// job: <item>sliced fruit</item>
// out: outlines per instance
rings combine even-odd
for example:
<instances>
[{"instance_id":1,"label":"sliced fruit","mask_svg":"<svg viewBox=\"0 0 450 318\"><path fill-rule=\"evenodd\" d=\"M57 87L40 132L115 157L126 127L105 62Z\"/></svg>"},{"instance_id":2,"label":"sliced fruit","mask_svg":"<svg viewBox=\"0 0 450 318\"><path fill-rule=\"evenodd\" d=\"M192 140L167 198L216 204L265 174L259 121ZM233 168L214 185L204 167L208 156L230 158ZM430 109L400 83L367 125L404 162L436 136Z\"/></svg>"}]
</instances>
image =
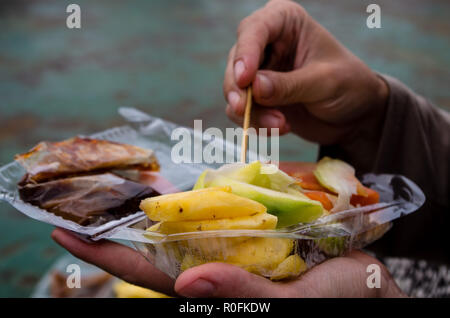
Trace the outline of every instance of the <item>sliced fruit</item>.
<instances>
[{"instance_id":1,"label":"sliced fruit","mask_svg":"<svg viewBox=\"0 0 450 318\"><path fill-rule=\"evenodd\" d=\"M346 251L348 237L328 237L330 238L325 238L316 240L316 243L319 248L320 249L324 252L330 256L338 256L344 253L345 249Z\"/></svg>"},{"instance_id":2,"label":"sliced fruit","mask_svg":"<svg viewBox=\"0 0 450 318\"><path fill-rule=\"evenodd\" d=\"M276 215L278 218L278 228L293 225L299 223L305 223L313 221L322 215L323 211L322 205L319 202L311 200L299 192L298 195L276 191L253 185L241 182L222 176L218 176L212 180L210 186L231 186L232 193L258 202L264 205L269 213Z\"/></svg>"},{"instance_id":3,"label":"sliced fruit","mask_svg":"<svg viewBox=\"0 0 450 318\"><path fill-rule=\"evenodd\" d=\"M322 186L318 181L314 174L314 169L315 171L317 165L316 163L302 162L280 162L280 169L284 171L295 179L297 184L301 186L302 189L309 190L313 190L325 192L329 192L329 190Z\"/></svg>"},{"instance_id":4,"label":"sliced fruit","mask_svg":"<svg viewBox=\"0 0 450 318\"><path fill-rule=\"evenodd\" d=\"M289 175L293 175L297 173L312 172L313 172L317 164L318 163L310 162L291 162L283 161L279 163L279 169L285 172Z\"/></svg>"},{"instance_id":5,"label":"sliced fruit","mask_svg":"<svg viewBox=\"0 0 450 318\"><path fill-rule=\"evenodd\" d=\"M261 173L258 180L258 177L253 184L259 186L268 188L272 190L283 192L288 192L291 186L295 184L295 179L290 176L284 172L278 169L278 167L274 165L263 165L261 168ZM261 182L260 179L265 180L264 178L269 181Z\"/></svg>"},{"instance_id":6,"label":"sliced fruit","mask_svg":"<svg viewBox=\"0 0 450 318\"><path fill-rule=\"evenodd\" d=\"M349 192L353 194L357 194L363 196L367 196L366 188L363 186L355 176L355 171L353 167L343 161L336 159L332 159L328 157L324 157L319 161L315 170L314 169L314 174L321 185L334 193L339 194L345 192Z\"/></svg>"},{"instance_id":7,"label":"sliced fruit","mask_svg":"<svg viewBox=\"0 0 450 318\"><path fill-rule=\"evenodd\" d=\"M207 255L203 254L199 255L187 254L181 264L181 270L185 270L191 267L210 262L222 262L239 266L253 273L261 275L267 276L289 255L293 248L294 244L294 240L283 238L251 238L241 243L236 245L232 248L224 249L215 255L211 254Z\"/></svg>"},{"instance_id":8,"label":"sliced fruit","mask_svg":"<svg viewBox=\"0 0 450 318\"><path fill-rule=\"evenodd\" d=\"M205 177L209 170L207 169L208 170L204 170L198 178L192 190L196 190L206 188L204 183Z\"/></svg>"},{"instance_id":9,"label":"sliced fruit","mask_svg":"<svg viewBox=\"0 0 450 318\"><path fill-rule=\"evenodd\" d=\"M329 211L330 210L334 207L333 206L332 202L329 198L327 193L326 192L318 191L307 191L309 192L305 192L305 195L312 200L317 201L318 201L322 204L323 208Z\"/></svg>"},{"instance_id":10,"label":"sliced fruit","mask_svg":"<svg viewBox=\"0 0 450 318\"><path fill-rule=\"evenodd\" d=\"M359 206L364 206L378 203L379 201L379 193L372 189L365 187L368 196L352 195L350 202L352 205L356 206L361 205Z\"/></svg>"},{"instance_id":11,"label":"sliced fruit","mask_svg":"<svg viewBox=\"0 0 450 318\"><path fill-rule=\"evenodd\" d=\"M261 179L261 171L262 165L260 161L255 161L248 164L240 164L242 163L224 165L221 168L217 170L217 173L228 177L235 180L243 182L252 184L256 182L267 182Z\"/></svg>"},{"instance_id":12,"label":"sliced fruit","mask_svg":"<svg viewBox=\"0 0 450 318\"><path fill-rule=\"evenodd\" d=\"M184 192L180 193L164 195L156 197L148 198L142 201L140 207L148 216L151 220L168 222L179 221L206 220L247 216L266 212L266 207L260 203L238 195L224 191L220 189L204 189Z\"/></svg>"},{"instance_id":13,"label":"sliced fruit","mask_svg":"<svg viewBox=\"0 0 450 318\"><path fill-rule=\"evenodd\" d=\"M190 232L203 231L224 230L247 229L258 229L262 230L269 229L275 229L277 224L277 217L267 213L260 213L252 216L229 218L210 220L191 221L169 222L164 222L158 223L146 230L150 231L154 231L165 234L181 233Z\"/></svg>"},{"instance_id":14,"label":"sliced fruit","mask_svg":"<svg viewBox=\"0 0 450 318\"><path fill-rule=\"evenodd\" d=\"M303 272L307 270L307 265L301 257L296 254L289 256L283 261L279 264L277 268L273 271L270 277L271 280L279 280L297 277L299 275Z\"/></svg>"},{"instance_id":15,"label":"sliced fruit","mask_svg":"<svg viewBox=\"0 0 450 318\"><path fill-rule=\"evenodd\" d=\"M249 271L257 274L266 275L277 267L292 251L294 244L294 240L283 238L252 238L242 243L235 246L236 247L224 253L224 262L240 266Z\"/></svg>"},{"instance_id":16,"label":"sliced fruit","mask_svg":"<svg viewBox=\"0 0 450 318\"><path fill-rule=\"evenodd\" d=\"M236 164L227 164L216 170L207 170L200 175L194 187L196 189L207 187L210 182L215 178L222 176L238 181L282 192L286 192L290 185L295 184L295 180L283 171L279 170L277 166L269 164L262 164L259 160L248 164L234 163Z\"/></svg>"},{"instance_id":17,"label":"sliced fruit","mask_svg":"<svg viewBox=\"0 0 450 318\"><path fill-rule=\"evenodd\" d=\"M318 163L314 173L320 184L332 192L338 194L338 199L336 204L333 208L332 212L341 211L350 208L350 199L352 195L368 196L367 192L365 188L358 180L355 176L355 169L343 161L336 159L332 159L328 157L323 157Z\"/></svg>"},{"instance_id":18,"label":"sliced fruit","mask_svg":"<svg viewBox=\"0 0 450 318\"><path fill-rule=\"evenodd\" d=\"M128 283L124 281L120 281L115 284L113 288L115 293L118 298L171 298L171 297L161 293L148 289L134 285Z\"/></svg>"},{"instance_id":19,"label":"sliced fruit","mask_svg":"<svg viewBox=\"0 0 450 318\"><path fill-rule=\"evenodd\" d=\"M197 180L196 184L194 185L193 190L201 189L202 188L206 188L209 181L217 175L225 176L235 180L251 184L258 180L258 182L265 182L263 178L257 178L260 176L261 164L259 161L257 161L247 164L237 163L224 165L216 170L207 169L201 174Z\"/></svg>"},{"instance_id":20,"label":"sliced fruit","mask_svg":"<svg viewBox=\"0 0 450 318\"><path fill-rule=\"evenodd\" d=\"M209 259L213 257L220 259L224 254L233 249L238 245L250 239L248 237L243 236L239 237L209 237L205 238L191 239L179 242L180 246L185 246L184 250L189 251L197 255L201 255L204 259L205 258Z\"/></svg>"},{"instance_id":21,"label":"sliced fruit","mask_svg":"<svg viewBox=\"0 0 450 318\"><path fill-rule=\"evenodd\" d=\"M186 254L182 261L180 265L180 270L183 271L184 271L190 268L204 264L213 261L211 260L206 259L190 254Z\"/></svg>"}]
</instances>

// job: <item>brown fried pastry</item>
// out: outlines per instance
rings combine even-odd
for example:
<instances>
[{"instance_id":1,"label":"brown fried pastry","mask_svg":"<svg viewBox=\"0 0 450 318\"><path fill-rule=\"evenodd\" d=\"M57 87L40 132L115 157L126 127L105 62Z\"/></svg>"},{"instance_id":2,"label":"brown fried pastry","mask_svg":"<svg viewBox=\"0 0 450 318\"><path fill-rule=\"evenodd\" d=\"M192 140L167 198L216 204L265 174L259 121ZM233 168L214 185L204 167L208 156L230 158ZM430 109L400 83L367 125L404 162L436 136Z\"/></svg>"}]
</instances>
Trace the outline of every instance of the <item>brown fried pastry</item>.
<instances>
[{"instance_id":1,"label":"brown fried pastry","mask_svg":"<svg viewBox=\"0 0 450 318\"><path fill-rule=\"evenodd\" d=\"M123 144L111 141L94 139L82 137L75 137L73 138L59 142L41 142L27 153L16 155L15 160L19 162L27 171L26 180L35 183L53 179L81 174L118 169L134 169L155 171L159 170L159 166L153 151L127 144Z\"/></svg>"},{"instance_id":2,"label":"brown fried pastry","mask_svg":"<svg viewBox=\"0 0 450 318\"><path fill-rule=\"evenodd\" d=\"M22 200L50 212L84 226L96 226L134 213L140 211L139 206L141 200L153 196L159 195L159 193L149 186L125 179L111 173L106 173L102 174L66 178L40 183L27 183L19 184L19 194Z\"/></svg>"}]
</instances>

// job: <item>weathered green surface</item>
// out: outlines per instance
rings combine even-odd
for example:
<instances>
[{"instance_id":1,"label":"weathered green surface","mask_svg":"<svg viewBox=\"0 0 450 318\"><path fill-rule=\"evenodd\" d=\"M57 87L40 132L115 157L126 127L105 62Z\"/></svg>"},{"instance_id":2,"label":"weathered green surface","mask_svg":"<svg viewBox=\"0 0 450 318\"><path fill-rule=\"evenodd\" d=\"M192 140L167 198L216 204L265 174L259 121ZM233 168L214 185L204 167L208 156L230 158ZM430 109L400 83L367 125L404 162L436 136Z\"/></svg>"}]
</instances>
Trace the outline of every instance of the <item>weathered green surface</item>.
<instances>
[{"instance_id":1,"label":"weathered green surface","mask_svg":"<svg viewBox=\"0 0 450 318\"><path fill-rule=\"evenodd\" d=\"M241 19L257 8L263 5L265 1L216 1L210 0L194 1L110 1L4 1L0 5L0 165L10 162L15 154L26 150L43 139L60 139L78 134L87 134L120 124L117 107L128 105L184 125L193 126L193 119L204 119L204 127L213 126L223 128L232 125L223 112L222 82L227 53L235 38L236 27ZM422 1L418 0L378 1L382 9L382 30L370 30L365 26L367 1L325 1L309 0L300 2L342 42L376 70L396 76L414 89L446 109L450 109L450 41L449 2L444 0ZM52 227L26 218L6 204L0 203L0 296L28 296L40 276L63 251L49 237ZM314 160L317 148L293 136L282 138L281 160ZM82 8L82 30L70 30L65 27L66 5L77 2Z\"/></svg>"}]
</instances>

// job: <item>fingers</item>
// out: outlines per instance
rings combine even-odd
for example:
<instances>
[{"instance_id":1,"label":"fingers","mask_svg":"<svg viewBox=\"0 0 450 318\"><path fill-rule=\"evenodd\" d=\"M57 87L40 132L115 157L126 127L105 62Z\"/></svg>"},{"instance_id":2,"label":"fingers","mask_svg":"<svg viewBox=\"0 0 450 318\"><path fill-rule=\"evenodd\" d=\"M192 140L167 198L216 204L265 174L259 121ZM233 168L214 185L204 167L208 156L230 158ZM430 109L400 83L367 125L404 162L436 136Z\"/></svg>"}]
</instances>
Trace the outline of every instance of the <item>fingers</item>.
<instances>
[{"instance_id":1,"label":"fingers","mask_svg":"<svg viewBox=\"0 0 450 318\"><path fill-rule=\"evenodd\" d=\"M291 3L284 3L278 6L277 2L269 2L265 7L254 12L254 13L242 20L238 28L238 36L236 44L230 52L225 74L224 89L225 98L229 101L228 96L232 89L239 93L236 89L244 89L252 83L259 67L264 58L264 52L267 45L276 40L284 29L285 21L287 14L286 12L293 9L293 5L297 11L300 6ZM245 98L240 102L245 104Z\"/></svg>"},{"instance_id":2,"label":"fingers","mask_svg":"<svg viewBox=\"0 0 450 318\"><path fill-rule=\"evenodd\" d=\"M239 88L236 83L234 76L233 63L236 46L234 46L230 51L226 68L223 86L223 92L224 96L232 110L236 115L240 116L244 115L245 108L246 94L246 90Z\"/></svg>"},{"instance_id":3,"label":"fingers","mask_svg":"<svg viewBox=\"0 0 450 318\"><path fill-rule=\"evenodd\" d=\"M261 63L264 59L264 51L267 45L273 42L280 37L280 36L290 24L291 17L294 16L298 26L303 18L302 9L299 5L292 2L276 1L271 1L266 4L266 6L254 12L254 13L242 20L238 28L238 37L233 61L234 75L236 83L240 88L245 88L253 82L257 71Z\"/></svg>"},{"instance_id":4,"label":"fingers","mask_svg":"<svg viewBox=\"0 0 450 318\"><path fill-rule=\"evenodd\" d=\"M253 85L254 100L261 105L268 106L281 106L299 103L317 103L325 96L333 96L337 88L335 82L331 76L332 69L325 63L314 63L290 72L278 72L266 70L262 70L258 71Z\"/></svg>"},{"instance_id":5,"label":"fingers","mask_svg":"<svg viewBox=\"0 0 450 318\"><path fill-rule=\"evenodd\" d=\"M281 297L285 296L283 285L276 283L257 275L248 272L236 266L222 263L209 263L192 268L182 273L178 278L175 285L175 289L178 294L187 297L247 297L258 298Z\"/></svg>"},{"instance_id":6,"label":"fingers","mask_svg":"<svg viewBox=\"0 0 450 318\"><path fill-rule=\"evenodd\" d=\"M384 266L375 259L359 251L354 251L343 257L332 258L312 268L296 280L276 283L264 278L248 272L236 266L222 263L209 263L189 269L180 275L175 284L175 289L179 295L190 297L251 297L255 298L264 297L268 298L277 297L357 297L375 297L383 295L383 290L388 289L392 291L390 295L403 296L390 277L388 281L382 273L381 290L376 290L367 287L367 266L371 264L379 264L383 271Z\"/></svg>"},{"instance_id":7,"label":"fingers","mask_svg":"<svg viewBox=\"0 0 450 318\"><path fill-rule=\"evenodd\" d=\"M269 37L271 32L264 21L267 21L267 17L268 13L263 10L265 9L260 9L240 22L238 30L238 37L234 56L232 62L234 80L237 86L241 88L247 87L253 80L263 58L264 49L269 42ZM281 27L282 23L280 20L279 24Z\"/></svg>"},{"instance_id":8,"label":"fingers","mask_svg":"<svg viewBox=\"0 0 450 318\"><path fill-rule=\"evenodd\" d=\"M280 111L276 109L269 109L258 107L254 107L256 108L252 109L251 120L250 126L256 129L259 134L259 128L267 128L267 133L270 137L272 128L278 128L279 130L278 134L283 135L290 132L291 128L284 114ZM227 105L226 112L227 116L237 124L242 127L244 117L242 115L240 116L235 113L230 105Z\"/></svg>"},{"instance_id":9,"label":"fingers","mask_svg":"<svg viewBox=\"0 0 450 318\"><path fill-rule=\"evenodd\" d=\"M391 281L382 272L387 270L379 261L372 257L359 251L353 251L344 256L330 259L312 268L297 280L290 283L286 284L286 288L292 296L332 298L341 297L351 298L372 297L379 297L387 289L393 289ZM367 287L367 281L368 275L367 266L371 264L378 264L381 269L381 289Z\"/></svg>"},{"instance_id":10,"label":"fingers","mask_svg":"<svg viewBox=\"0 0 450 318\"><path fill-rule=\"evenodd\" d=\"M229 55L227 69L226 67L223 89L225 98L228 102L226 109L226 113L228 117L241 127L243 123L246 101L246 90L239 88L236 84L234 77L233 65L232 63L236 47L234 46L231 50ZM280 136L290 131L290 127L284 115L279 110L260 109L257 107L253 107L251 118L251 126L256 129L263 128L268 128L268 134L270 135L271 128L278 128Z\"/></svg>"},{"instance_id":11,"label":"fingers","mask_svg":"<svg viewBox=\"0 0 450 318\"><path fill-rule=\"evenodd\" d=\"M109 241L103 241L88 243L83 241L69 231L57 228L51 234L52 239L67 250L76 257L99 267L115 276L134 284L166 293L170 295L174 294L173 289L174 281L166 275L151 265L143 256L133 249L120 244Z\"/></svg>"}]
</instances>

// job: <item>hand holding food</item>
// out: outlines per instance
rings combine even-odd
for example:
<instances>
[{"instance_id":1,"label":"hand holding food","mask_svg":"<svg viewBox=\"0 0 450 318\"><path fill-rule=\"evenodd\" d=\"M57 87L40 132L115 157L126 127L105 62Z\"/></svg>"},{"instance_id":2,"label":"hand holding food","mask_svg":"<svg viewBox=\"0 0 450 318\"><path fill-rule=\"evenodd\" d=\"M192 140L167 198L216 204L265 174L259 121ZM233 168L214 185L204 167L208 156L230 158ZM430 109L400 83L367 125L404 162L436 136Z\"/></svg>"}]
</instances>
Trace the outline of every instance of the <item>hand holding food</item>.
<instances>
[{"instance_id":1,"label":"hand holding food","mask_svg":"<svg viewBox=\"0 0 450 318\"><path fill-rule=\"evenodd\" d=\"M294 226L302 222L314 222L333 213L340 196L346 196L340 210L379 202L376 191L361 186L353 171L341 161L325 158L320 163L281 165L282 171L260 162L226 165L217 170L207 170L202 173L192 191L164 195L144 199L141 203L154 223L142 234L151 238L158 237L154 243L144 243L153 254L154 266L133 249L111 242L85 243L66 232L55 230L54 239L78 257L92 263L132 283L169 294L173 294L171 277L179 276L174 289L181 295L221 296L267 296L297 295L297 288L303 290L302 295L309 296L307 287L312 281L321 279L330 269L340 265L350 280L358 273L355 263L346 257L337 257L318 266L310 257L323 254L322 262L328 257L341 255L349 249L348 241L342 237L333 237L315 240L298 240L289 238L263 235L265 231L276 233L287 226ZM198 292L190 280L199 277L209 280L215 287L210 293ZM363 240L369 242L385 233L385 228L364 234ZM333 287L325 284L321 293L335 295ZM64 182L65 178L27 185L41 187L50 182ZM286 285L273 285L271 281L290 280ZM243 279L249 282L245 286L232 283ZM101 175L96 171L85 176ZM250 231L247 235L235 234ZM352 295L348 291L342 295ZM278 204L271 204L272 200Z\"/></svg>"},{"instance_id":2,"label":"hand holding food","mask_svg":"<svg viewBox=\"0 0 450 318\"><path fill-rule=\"evenodd\" d=\"M292 169L282 164L280 170L274 166L257 162L225 165L216 170L208 169L201 173L193 190L160 196L156 194L178 191L158 173L152 151L138 149L114 142L75 138L63 142L47 144L26 155L16 157L28 173L19 181L23 169L15 162L2 169L16 176L8 187L16 191L6 198L21 211L39 220L69 229L93 240L104 238L132 240L139 253L128 247L109 241L86 243L66 231L56 230L53 236L56 241L78 257L98 266L130 283L173 295L174 278L179 277L175 290L182 295L192 295L194 288L186 279L201 276L213 282L217 290L205 295L263 295L272 296L292 293L292 289L271 285L273 281L283 280L300 285L329 258L334 257L336 265L349 260L341 257L353 247L362 247L383 235L389 227L388 223L370 221L364 233L350 223L341 223L340 213L351 215L372 209L357 209L378 202L380 197L377 192L361 185L352 167L342 161L326 158L316 163L294 163ZM381 190L383 201L377 209L400 199L407 204L399 209L409 213L423 200L414 185L400 177L388 176L384 179L373 176L370 182ZM395 179L399 188L412 186L407 192L418 196L418 200L413 202L408 198L394 198L390 182ZM144 154L138 163L130 156L128 150ZM229 288L242 279L250 283ZM114 148L118 155L105 155ZM350 271L351 266L344 266L342 272ZM148 213L146 219L138 204ZM266 294L260 292L270 288Z\"/></svg>"},{"instance_id":3,"label":"hand holding food","mask_svg":"<svg viewBox=\"0 0 450 318\"><path fill-rule=\"evenodd\" d=\"M350 240L345 236L299 239L288 237L285 229L316 222L334 213L376 203L380 200L377 192L360 184L351 166L339 160L324 158L317 163L281 165L282 170L258 161L247 164L228 164L216 170L207 169L199 177L192 191L158 195L153 186L174 188L155 171L158 166L152 152L106 141L74 138L61 143L47 143L24 155L16 157L28 172L18 184L19 195L25 201L39 207L44 211L95 229L105 223L135 213L141 207L152 222L138 241L151 240L140 251L152 259L156 268L145 260L135 263L140 255L127 248L111 242L102 242L100 248L96 248L97 243L86 246L73 237L56 230L54 239L78 256L136 284L172 294L170 278L181 277L195 273L205 265L207 270L226 265L233 265L245 270L249 276L255 274L274 280L292 280L318 267L327 258L343 255L355 240L366 243L379 238L390 227L386 224L355 236ZM145 154L137 161L128 157L129 151ZM149 268L143 271L129 268L132 263ZM104 156L114 148L118 155ZM72 159L65 158L69 148ZM152 272L143 279L141 273ZM153 276L159 283L148 280Z\"/></svg>"},{"instance_id":4,"label":"hand holding food","mask_svg":"<svg viewBox=\"0 0 450 318\"><path fill-rule=\"evenodd\" d=\"M51 235L54 240L79 258L94 264L118 277L135 285L143 286L170 295L176 295L188 297L330 297L404 297L382 263L366 254L356 251L342 257L333 258L316 266L299 278L282 284L268 280L244 270L237 266L221 263L209 263L194 267L183 272L175 282L158 270L138 252L128 247L110 241L86 243L72 234L57 228ZM370 264L378 264L383 272L381 284L381 289L367 289L365 283L366 268ZM345 284L348 280L351 284Z\"/></svg>"},{"instance_id":5,"label":"hand holding food","mask_svg":"<svg viewBox=\"0 0 450 318\"><path fill-rule=\"evenodd\" d=\"M308 140L324 145L347 143L357 127L374 123L374 135L380 131L378 123L382 118L388 94L388 85L360 60L342 45L298 4L290 1L270 1L263 7L244 19L239 25L237 41L230 51L223 84L223 92L228 104L226 111L227 115L238 124L242 125L246 95L246 86L252 85L255 104L252 127L280 128L280 134L292 132Z\"/></svg>"}]
</instances>

